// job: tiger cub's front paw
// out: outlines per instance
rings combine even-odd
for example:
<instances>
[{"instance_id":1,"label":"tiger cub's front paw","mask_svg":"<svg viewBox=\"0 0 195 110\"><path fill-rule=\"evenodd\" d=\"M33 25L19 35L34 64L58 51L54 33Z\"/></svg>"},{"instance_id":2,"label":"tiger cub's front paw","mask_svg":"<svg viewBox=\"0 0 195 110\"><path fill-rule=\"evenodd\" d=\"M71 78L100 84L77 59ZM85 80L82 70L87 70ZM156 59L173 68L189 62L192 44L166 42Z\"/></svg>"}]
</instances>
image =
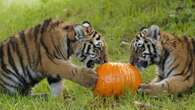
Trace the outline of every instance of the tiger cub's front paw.
<instances>
[{"instance_id":1,"label":"tiger cub's front paw","mask_svg":"<svg viewBox=\"0 0 195 110\"><path fill-rule=\"evenodd\" d=\"M154 88L156 88L155 85L151 84L141 84L140 89L139 87L138 93L142 94L143 95L156 95L157 93L156 89Z\"/></svg>"},{"instance_id":2,"label":"tiger cub's front paw","mask_svg":"<svg viewBox=\"0 0 195 110\"><path fill-rule=\"evenodd\" d=\"M80 77L81 78L80 81L81 79L81 84L86 87L90 88L94 88L96 84L97 80L98 79L97 74L94 70L86 68L82 68L81 71L82 73Z\"/></svg>"}]
</instances>

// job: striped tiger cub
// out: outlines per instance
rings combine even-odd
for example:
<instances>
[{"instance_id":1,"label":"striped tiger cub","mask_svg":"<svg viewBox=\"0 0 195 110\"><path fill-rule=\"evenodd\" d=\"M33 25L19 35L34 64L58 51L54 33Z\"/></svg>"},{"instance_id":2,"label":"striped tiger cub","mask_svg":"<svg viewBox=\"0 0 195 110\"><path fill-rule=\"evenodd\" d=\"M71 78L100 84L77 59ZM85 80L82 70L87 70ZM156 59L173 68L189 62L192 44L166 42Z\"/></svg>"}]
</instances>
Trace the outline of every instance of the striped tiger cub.
<instances>
[{"instance_id":1,"label":"striped tiger cub","mask_svg":"<svg viewBox=\"0 0 195 110\"><path fill-rule=\"evenodd\" d=\"M163 93L174 94L182 93L191 89L194 84L195 78L195 39L184 36L182 37L177 37L176 35L169 33L165 32L161 32L159 26L155 25L151 25L153 26L146 28L142 28L140 32L137 33L135 38L132 40L131 44L131 48L130 63L136 65L139 69L143 70L148 67L148 66L153 64L156 65L158 71L157 73L157 77L148 84L142 84L140 88L140 92L151 95L158 95Z\"/></svg>"},{"instance_id":2,"label":"striped tiger cub","mask_svg":"<svg viewBox=\"0 0 195 110\"><path fill-rule=\"evenodd\" d=\"M96 72L89 68L93 68L95 64L101 64L107 62L106 46L101 34L94 30L94 29L89 22L85 21L81 24L67 24L62 21L56 20L48 19L44 20L42 24L39 24L32 28L30 28L15 34L7 40L0 45L0 90L7 93L14 94L28 95L31 94L31 89L35 84L39 83L42 79L47 78L49 84L51 89L51 93L55 96L60 95L63 90L63 80L64 78L72 81L78 83L83 86L93 88L95 85L97 78ZM81 68L71 63L69 60L72 55L74 55L82 62L87 66L82 68Z\"/></svg>"}]
</instances>

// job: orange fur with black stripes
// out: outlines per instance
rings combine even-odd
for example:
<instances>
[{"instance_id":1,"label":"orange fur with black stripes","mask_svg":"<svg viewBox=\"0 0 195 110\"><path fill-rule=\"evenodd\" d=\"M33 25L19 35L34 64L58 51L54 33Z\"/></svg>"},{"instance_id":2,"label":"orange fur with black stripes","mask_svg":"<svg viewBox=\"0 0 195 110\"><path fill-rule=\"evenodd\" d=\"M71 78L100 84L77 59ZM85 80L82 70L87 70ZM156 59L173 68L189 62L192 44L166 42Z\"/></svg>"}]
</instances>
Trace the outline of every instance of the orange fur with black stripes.
<instances>
[{"instance_id":1,"label":"orange fur with black stripes","mask_svg":"<svg viewBox=\"0 0 195 110\"><path fill-rule=\"evenodd\" d=\"M142 70L150 65L155 64L158 70L157 77L148 84L142 84L140 88L140 92L147 94L153 95L157 95L163 93L173 94L182 93L191 89L194 84L195 78L195 39L184 36L185 37L177 37L176 35L165 32L160 32L159 26L153 25L151 27L142 29L136 36L132 42L131 45L132 53L130 59L130 63L134 64L135 65L141 70Z\"/></svg>"},{"instance_id":2,"label":"orange fur with black stripes","mask_svg":"<svg viewBox=\"0 0 195 110\"><path fill-rule=\"evenodd\" d=\"M54 95L58 95L62 93L63 87L63 78L76 82L86 87L94 87L97 79L97 74L91 69L96 64L105 63L107 60L106 50L105 43L102 37L99 33L94 30L90 23L86 21L81 24L66 24L62 21L47 19L41 24L35 26L35 27L27 29L16 34L11 37L6 41L1 44L0 49L0 90L2 90L12 94L19 93L26 95L30 93L32 87L44 78L47 78L49 83L51 87L51 91ZM69 61L70 57L75 54L81 62L85 63L86 67L82 68L77 67Z\"/></svg>"}]
</instances>

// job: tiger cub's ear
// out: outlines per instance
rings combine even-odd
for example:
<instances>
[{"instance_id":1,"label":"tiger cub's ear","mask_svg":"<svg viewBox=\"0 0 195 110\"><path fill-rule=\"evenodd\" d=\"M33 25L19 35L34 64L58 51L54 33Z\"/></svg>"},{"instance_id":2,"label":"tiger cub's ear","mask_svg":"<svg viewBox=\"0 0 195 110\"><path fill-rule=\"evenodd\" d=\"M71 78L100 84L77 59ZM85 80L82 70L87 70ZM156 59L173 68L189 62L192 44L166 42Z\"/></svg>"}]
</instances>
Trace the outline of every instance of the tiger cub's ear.
<instances>
[{"instance_id":1,"label":"tiger cub's ear","mask_svg":"<svg viewBox=\"0 0 195 110\"><path fill-rule=\"evenodd\" d=\"M92 27L90 22L88 21L83 21L83 23L82 23L84 27Z\"/></svg>"},{"instance_id":2,"label":"tiger cub's ear","mask_svg":"<svg viewBox=\"0 0 195 110\"><path fill-rule=\"evenodd\" d=\"M82 25L87 33L91 33L93 29L93 28L90 22L88 21L83 21Z\"/></svg>"},{"instance_id":3,"label":"tiger cub's ear","mask_svg":"<svg viewBox=\"0 0 195 110\"><path fill-rule=\"evenodd\" d=\"M140 31L144 31L142 30L149 28L145 26L142 26L139 30Z\"/></svg>"},{"instance_id":4,"label":"tiger cub's ear","mask_svg":"<svg viewBox=\"0 0 195 110\"><path fill-rule=\"evenodd\" d=\"M160 30L159 26L155 25L153 25L149 28L148 33L149 31L148 36L149 37L150 37L155 40L159 40L160 38Z\"/></svg>"}]
</instances>

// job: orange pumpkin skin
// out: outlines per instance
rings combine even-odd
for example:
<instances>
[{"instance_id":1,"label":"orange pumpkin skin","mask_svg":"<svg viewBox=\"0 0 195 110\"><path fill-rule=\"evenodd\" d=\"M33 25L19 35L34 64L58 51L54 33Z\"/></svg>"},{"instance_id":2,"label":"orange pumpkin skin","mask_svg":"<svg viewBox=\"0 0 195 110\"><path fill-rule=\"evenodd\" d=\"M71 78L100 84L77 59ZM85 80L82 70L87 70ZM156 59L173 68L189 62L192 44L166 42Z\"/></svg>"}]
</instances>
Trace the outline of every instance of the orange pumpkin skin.
<instances>
[{"instance_id":1,"label":"orange pumpkin skin","mask_svg":"<svg viewBox=\"0 0 195 110\"><path fill-rule=\"evenodd\" d=\"M94 92L96 95L105 96L119 96L123 94L125 89L129 89L133 95L134 94L135 94L138 88L141 83L141 76L139 72L134 66L130 64L120 63L107 63L103 64L98 67L97 67L96 71L98 75L98 78L96 86L94 90Z\"/></svg>"}]
</instances>

